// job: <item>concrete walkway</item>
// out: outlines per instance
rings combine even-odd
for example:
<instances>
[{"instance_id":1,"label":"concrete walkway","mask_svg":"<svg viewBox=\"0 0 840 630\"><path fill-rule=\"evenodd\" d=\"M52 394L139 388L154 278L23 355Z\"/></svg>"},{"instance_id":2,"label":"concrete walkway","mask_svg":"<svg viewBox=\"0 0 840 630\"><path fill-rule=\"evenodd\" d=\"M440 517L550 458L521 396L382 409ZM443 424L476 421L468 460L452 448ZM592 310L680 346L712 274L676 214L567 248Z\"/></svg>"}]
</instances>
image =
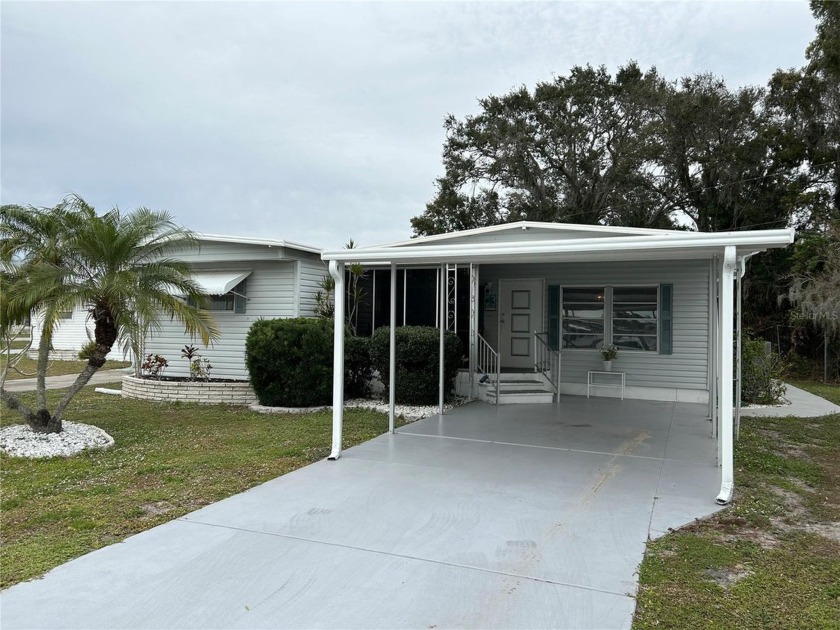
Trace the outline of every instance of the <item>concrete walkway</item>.
<instances>
[{"instance_id":1,"label":"concrete walkway","mask_svg":"<svg viewBox=\"0 0 840 630\"><path fill-rule=\"evenodd\" d=\"M840 412L840 406L818 396L789 384L786 384L786 392L784 397L790 404L776 406L749 408L741 408L741 416L764 417L777 417L792 416L805 418L822 416Z\"/></svg>"},{"instance_id":2,"label":"concrete walkway","mask_svg":"<svg viewBox=\"0 0 840 630\"><path fill-rule=\"evenodd\" d=\"M94 385L119 382L124 375L131 373L131 368L102 370L95 373L92 377L88 384ZM15 392L34 391L36 388L36 378L7 380L5 384L4 389L9 392ZM62 389L71 386L75 381L79 374L52 376L46 377L46 389ZM84 366L80 366L80 372Z\"/></svg>"},{"instance_id":3,"label":"concrete walkway","mask_svg":"<svg viewBox=\"0 0 840 630\"><path fill-rule=\"evenodd\" d=\"M560 405L514 405L498 407L477 403L422 420L348 450L335 462L321 461L56 568L41 579L17 585L2 593L2 628L28 628L630 628L635 605L636 573L648 539L718 509L714 502L720 483L705 405L564 397Z\"/></svg>"}]
</instances>

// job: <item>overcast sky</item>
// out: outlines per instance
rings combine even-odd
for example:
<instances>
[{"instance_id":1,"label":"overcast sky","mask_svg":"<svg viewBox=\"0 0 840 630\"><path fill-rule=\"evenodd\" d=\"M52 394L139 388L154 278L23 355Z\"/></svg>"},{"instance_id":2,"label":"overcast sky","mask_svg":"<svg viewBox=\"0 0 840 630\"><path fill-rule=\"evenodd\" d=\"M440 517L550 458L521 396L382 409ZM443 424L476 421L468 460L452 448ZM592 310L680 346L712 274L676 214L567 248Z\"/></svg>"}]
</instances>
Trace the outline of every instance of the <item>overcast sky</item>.
<instances>
[{"instance_id":1,"label":"overcast sky","mask_svg":"<svg viewBox=\"0 0 840 630\"><path fill-rule=\"evenodd\" d=\"M179 222L197 231L294 240L322 247L338 247L351 238L364 245L410 237L410 221L434 195L433 179L442 174L443 117L450 112L460 117L477 112L477 99L563 74L574 64L605 64L611 71L632 58L645 67L655 65L668 79L707 70L725 78L730 86L765 83L775 68L801 66L815 27L806 2L713 2L393 3L29 2L2 1L1 202L51 206L73 191L103 211L115 205L127 210L141 205L171 211Z\"/></svg>"}]
</instances>

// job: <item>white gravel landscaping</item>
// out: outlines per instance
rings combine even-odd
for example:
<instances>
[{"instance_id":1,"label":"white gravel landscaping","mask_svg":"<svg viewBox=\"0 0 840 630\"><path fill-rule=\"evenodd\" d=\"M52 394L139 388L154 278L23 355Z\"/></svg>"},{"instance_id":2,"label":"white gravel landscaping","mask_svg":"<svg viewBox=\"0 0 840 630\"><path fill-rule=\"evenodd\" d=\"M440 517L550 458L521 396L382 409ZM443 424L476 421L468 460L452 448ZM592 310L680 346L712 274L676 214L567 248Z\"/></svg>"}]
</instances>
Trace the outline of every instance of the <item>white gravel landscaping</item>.
<instances>
[{"instance_id":1,"label":"white gravel landscaping","mask_svg":"<svg viewBox=\"0 0 840 630\"><path fill-rule=\"evenodd\" d=\"M34 432L28 425L20 424L7 426L0 429L0 450L13 457L23 457L33 459L56 457L69 457L91 448L106 449L114 445L114 439L103 430L97 427L81 423L63 421L61 433L45 434Z\"/></svg>"},{"instance_id":2,"label":"white gravel landscaping","mask_svg":"<svg viewBox=\"0 0 840 630\"><path fill-rule=\"evenodd\" d=\"M409 423L438 413L438 405L408 405L396 404L395 409L396 417L402 417ZM350 408L366 409L386 414L390 411L388 403L378 399L351 399L344 402L345 409ZM263 413L286 413L297 414L314 412L333 408L330 406L322 406L302 408L280 407L271 407L259 405L251 405L250 409ZM456 398L453 402L445 404L444 412L467 403L467 399Z\"/></svg>"},{"instance_id":3,"label":"white gravel landscaping","mask_svg":"<svg viewBox=\"0 0 840 630\"><path fill-rule=\"evenodd\" d=\"M783 397L780 401L772 404L752 404L742 405L741 408L746 410L759 409L775 408L780 407L789 406L793 403Z\"/></svg>"},{"instance_id":4,"label":"white gravel landscaping","mask_svg":"<svg viewBox=\"0 0 840 630\"><path fill-rule=\"evenodd\" d=\"M407 421L411 422L434 415L438 413L438 405L409 405L395 404L395 416L404 418ZM357 408L366 409L386 414L389 414L389 403L376 399L352 399L345 402L345 408ZM462 405L466 403L466 399L456 399L454 402L445 404L444 409L445 412Z\"/></svg>"}]
</instances>

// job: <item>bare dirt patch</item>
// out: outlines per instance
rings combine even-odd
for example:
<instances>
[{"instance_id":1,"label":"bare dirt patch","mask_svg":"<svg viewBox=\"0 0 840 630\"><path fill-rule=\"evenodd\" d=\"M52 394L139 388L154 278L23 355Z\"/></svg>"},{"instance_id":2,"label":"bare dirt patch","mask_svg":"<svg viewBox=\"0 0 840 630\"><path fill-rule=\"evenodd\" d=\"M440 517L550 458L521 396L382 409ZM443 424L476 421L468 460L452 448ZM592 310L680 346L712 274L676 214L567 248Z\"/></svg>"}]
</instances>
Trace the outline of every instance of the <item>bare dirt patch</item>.
<instances>
[{"instance_id":1,"label":"bare dirt patch","mask_svg":"<svg viewBox=\"0 0 840 630\"><path fill-rule=\"evenodd\" d=\"M156 517L170 512L176 507L165 501L158 501L160 502L147 503L140 506L140 508L143 512L143 517Z\"/></svg>"},{"instance_id":2,"label":"bare dirt patch","mask_svg":"<svg viewBox=\"0 0 840 630\"><path fill-rule=\"evenodd\" d=\"M705 577L709 579L725 589L728 589L741 580L753 574L752 571L741 564L734 565L734 567L722 569L709 569L704 572Z\"/></svg>"},{"instance_id":3,"label":"bare dirt patch","mask_svg":"<svg viewBox=\"0 0 840 630\"><path fill-rule=\"evenodd\" d=\"M719 539L723 542L731 543L743 541L748 541L754 543L763 549L777 549L781 546L781 542L777 536L771 531L754 529L743 529L735 533L722 535Z\"/></svg>"}]
</instances>

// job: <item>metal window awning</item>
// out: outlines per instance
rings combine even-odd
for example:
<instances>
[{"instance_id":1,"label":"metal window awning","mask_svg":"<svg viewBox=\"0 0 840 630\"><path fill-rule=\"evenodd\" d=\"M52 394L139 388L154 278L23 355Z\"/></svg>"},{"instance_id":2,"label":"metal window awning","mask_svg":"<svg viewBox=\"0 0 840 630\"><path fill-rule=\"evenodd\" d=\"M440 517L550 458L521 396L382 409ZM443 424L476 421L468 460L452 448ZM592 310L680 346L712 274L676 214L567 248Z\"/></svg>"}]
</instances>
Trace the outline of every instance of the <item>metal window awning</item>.
<instances>
[{"instance_id":1,"label":"metal window awning","mask_svg":"<svg viewBox=\"0 0 840 630\"><path fill-rule=\"evenodd\" d=\"M223 272L221 271L193 272L192 279L198 286L202 292L208 295L224 295L230 293L238 284L251 275L252 271L249 270L245 271L231 271Z\"/></svg>"}]
</instances>

